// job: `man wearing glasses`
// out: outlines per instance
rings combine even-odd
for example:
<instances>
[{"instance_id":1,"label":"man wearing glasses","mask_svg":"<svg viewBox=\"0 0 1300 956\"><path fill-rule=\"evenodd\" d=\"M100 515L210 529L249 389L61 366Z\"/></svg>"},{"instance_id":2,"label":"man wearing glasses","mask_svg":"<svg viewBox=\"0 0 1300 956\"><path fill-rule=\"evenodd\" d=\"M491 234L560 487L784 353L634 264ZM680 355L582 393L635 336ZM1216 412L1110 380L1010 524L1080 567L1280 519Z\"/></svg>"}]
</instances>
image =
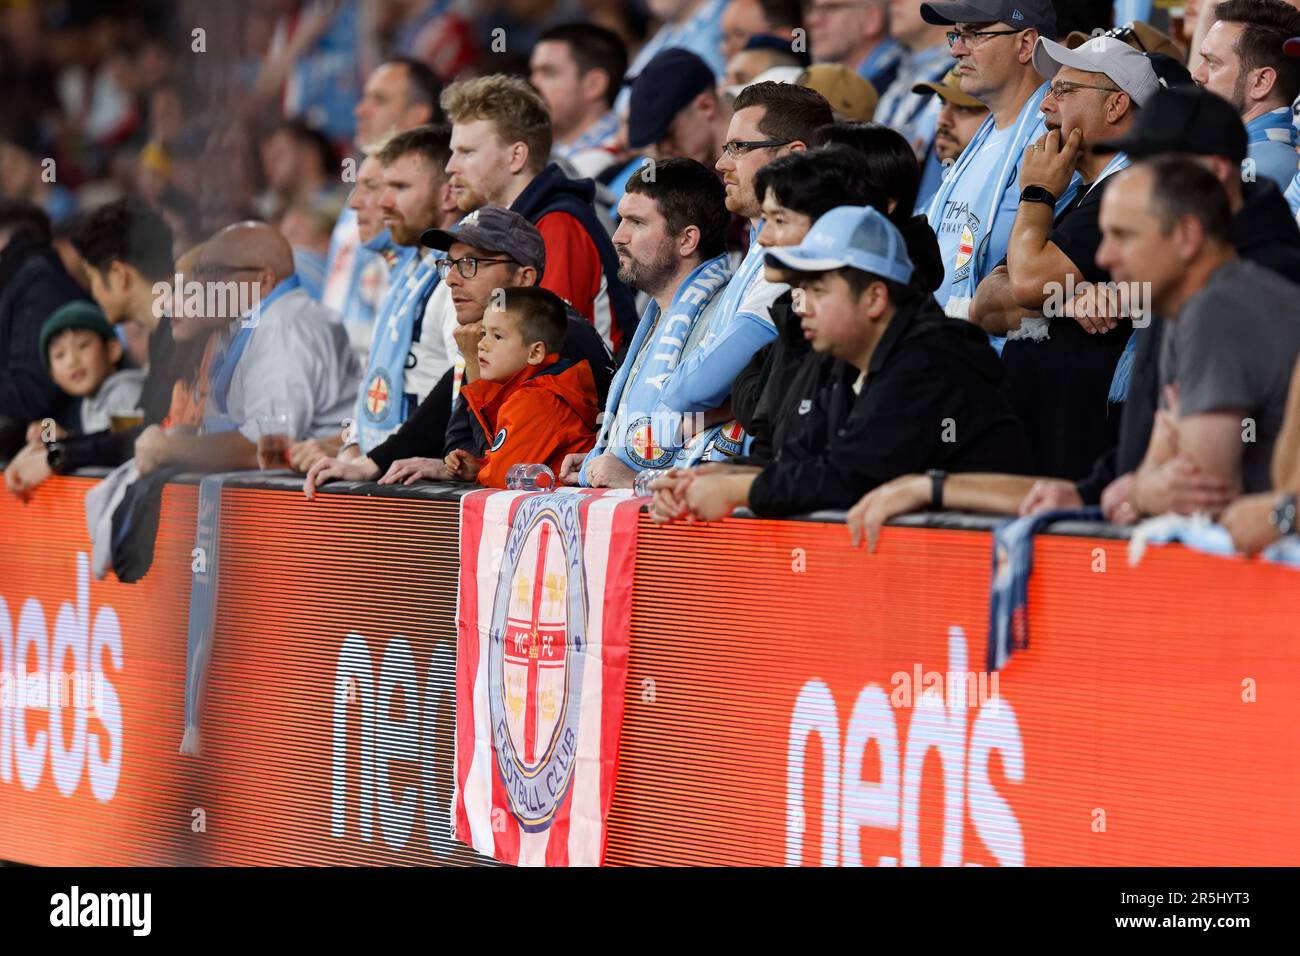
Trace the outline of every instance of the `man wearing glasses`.
<instances>
[{"instance_id":1,"label":"man wearing glasses","mask_svg":"<svg viewBox=\"0 0 1300 956\"><path fill-rule=\"evenodd\" d=\"M1005 254L1020 195L1019 168L1027 147L1046 132L1039 106L1048 89L1031 61L1038 36L1056 37L1056 16L1050 0L964 0L960 2L923 3L920 11L927 23L952 25L947 37L963 91L986 105L991 113L945 177L926 212L937 236L945 271L944 282L934 295L949 316L968 319L971 300L980 281L994 269Z\"/></svg>"},{"instance_id":2,"label":"man wearing glasses","mask_svg":"<svg viewBox=\"0 0 1300 956\"><path fill-rule=\"evenodd\" d=\"M718 420L728 404L732 383L756 352L778 335L770 310L772 305L789 287L784 283L768 282L763 269L763 250L757 240L762 227L761 205L753 183L758 172L778 157L807 149L819 128L834 121L830 104L816 91L794 85L763 82L746 87L738 96L722 154L714 167L722 175L727 210L750 220L750 249L724 290L713 315L696 323L682 352L690 354L659 396L663 406L674 413L714 413L709 418ZM677 462L684 467L712 457L716 445L729 455L744 454L749 442L725 421L695 435Z\"/></svg>"},{"instance_id":3,"label":"man wearing glasses","mask_svg":"<svg viewBox=\"0 0 1300 956\"><path fill-rule=\"evenodd\" d=\"M319 485L335 480L409 484L422 479L445 479L444 456L461 447L481 457L488 448L463 400L452 401L459 385L479 378L476 345L482 333L482 319L487 310L502 303L501 289L538 285L547 267L547 250L540 232L519 213L497 206L483 206L450 228L428 230L421 239L425 246L448 249L445 254L436 253L436 267L455 307L456 340L466 359L463 379L455 384L450 371L406 421L383 442L362 456L319 459L307 472L303 493L311 499ZM598 331L569 306L567 332L560 355L575 362L586 360L592 369L599 401L603 406L613 375L613 358Z\"/></svg>"},{"instance_id":4,"label":"man wearing glasses","mask_svg":"<svg viewBox=\"0 0 1300 956\"><path fill-rule=\"evenodd\" d=\"M1114 37L1099 36L1074 49L1040 37L1032 59L1039 73L1050 80L1050 91L1040 104L1049 132L1031 145L1022 163L1019 185L1022 190L1004 262L979 284L969 316L991 334L1008 336L1003 352L1007 392L1030 440L1036 474L1073 481L1086 477L1097 457L1118 442L1119 405L1124 399L1124 388L1111 389L1117 363L1133 330L1132 320L1086 307L1102 297L1088 284L1109 282L1110 274L1095 261L1101 238L1099 215L1103 195L1112 174L1130 165L1126 154L1100 145L1126 135L1160 86L1150 58ZM1057 202L1077 172L1080 182L1076 195L1057 213Z\"/></svg>"}]
</instances>

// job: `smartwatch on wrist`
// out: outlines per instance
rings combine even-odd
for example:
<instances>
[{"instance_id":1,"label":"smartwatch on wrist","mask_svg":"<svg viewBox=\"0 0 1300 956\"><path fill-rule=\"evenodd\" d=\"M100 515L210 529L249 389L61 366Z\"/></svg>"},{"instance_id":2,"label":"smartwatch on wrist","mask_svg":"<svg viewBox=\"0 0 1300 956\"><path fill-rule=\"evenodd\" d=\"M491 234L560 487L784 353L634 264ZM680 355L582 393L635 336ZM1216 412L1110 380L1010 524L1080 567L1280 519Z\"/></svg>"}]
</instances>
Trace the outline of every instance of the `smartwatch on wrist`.
<instances>
[{"instance_id":1,"label":"smartwatch on wrist","mask_svg":"<svg viewBox=\"0 0 1300 956\"><path fill-rule=\"evenodd\" d=\"M943 500L943 486L948 473L944 470L932 469L926 472L931 482L931 493L930 510L937 511L944 511Z\"/></svg>"},{"instance_id":2,"label":"smartwatch on wrist","mask_svg":"<svg viewBox=\"0 0 1300 956\"><path fill-rule=\"evenodd\" d=\"M1297 494L1292 492L1284 494L1278 498L1270 515L1270 522L1280 535L1284 536L1295 533L1297 526Z\"/></svg>"},{"instance_id":3,"label":"smartwatch on wrist","mask_svg":"<svg viewBox=\"0 0 1300 956\"><path fill-rule=\"evenodd\" d=\"M1026 202L1041 203L1052 207L1056 206L1057 198L1045 188L1037 185L1029 185L1024 188L1020 196L1020 202Z\"/></svg>"}]
</instances>

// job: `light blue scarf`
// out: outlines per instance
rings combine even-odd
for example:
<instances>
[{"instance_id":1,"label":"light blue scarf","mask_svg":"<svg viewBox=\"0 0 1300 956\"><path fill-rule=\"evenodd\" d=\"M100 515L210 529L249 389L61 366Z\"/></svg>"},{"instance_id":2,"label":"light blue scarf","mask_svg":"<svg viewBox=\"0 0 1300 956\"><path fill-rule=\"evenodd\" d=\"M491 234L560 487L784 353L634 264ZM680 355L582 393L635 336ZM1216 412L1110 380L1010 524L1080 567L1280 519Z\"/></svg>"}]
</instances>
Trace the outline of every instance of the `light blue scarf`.
<instances>
[{"instance_id":1,"label":"light blue scarf","mask_svg":"<svg viewBox=\"0 0 1300 956\"><path fill-rule=\"evenodd\" d=\"M633 470L667 467L680 448L682 415L659 408L661 391L677 369L685 343L706 307L727 284L732 273L725 253L698 265L676 291L667 317L660 321L659 305L652 300L637 328L626 359L618 371L611 386L598 440L584 462L580 473L582 485L587 485L587 467L599 455L608 451ZM625 407L620 416L620 403Z\"/></svg>"},{"instance_id":2,"label":"light blue scarf","mask_svg":"<svg viewBox=\"0 0 1300 956\"><path fill-rule=\"evenodd\" d=\"M397 266L376 320L364 377L359 391L354 415L357 441L363 450L368 452L380 444L406 420L414 409L415 396L402 392L403 379L416 325L429 298L438 282L436 266L437 254L422 257L414 251Z\"/></svg>"}]
</instances>

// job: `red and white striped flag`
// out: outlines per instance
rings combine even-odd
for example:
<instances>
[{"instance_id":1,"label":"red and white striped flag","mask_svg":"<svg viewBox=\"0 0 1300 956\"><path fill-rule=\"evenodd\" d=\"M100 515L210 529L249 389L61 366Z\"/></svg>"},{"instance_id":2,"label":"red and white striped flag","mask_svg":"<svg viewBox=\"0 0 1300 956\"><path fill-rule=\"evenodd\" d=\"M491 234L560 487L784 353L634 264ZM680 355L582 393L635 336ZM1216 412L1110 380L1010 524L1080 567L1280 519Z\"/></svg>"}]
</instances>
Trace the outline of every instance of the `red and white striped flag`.
<instances>
[{"instance_id":1,"label":"red and white striped flag","mask_svg":"<svg viewBox=\"0 0 1300 956\"><path fill-rule=\"evenodd\" d=\"M599 865L603 858L623 713L637 520L641 502L624 494L564 488L542 493L480 490L462 498L458 627L455 827L458 839L503 862L520 865Z\"/></svg>"}]
</instances>

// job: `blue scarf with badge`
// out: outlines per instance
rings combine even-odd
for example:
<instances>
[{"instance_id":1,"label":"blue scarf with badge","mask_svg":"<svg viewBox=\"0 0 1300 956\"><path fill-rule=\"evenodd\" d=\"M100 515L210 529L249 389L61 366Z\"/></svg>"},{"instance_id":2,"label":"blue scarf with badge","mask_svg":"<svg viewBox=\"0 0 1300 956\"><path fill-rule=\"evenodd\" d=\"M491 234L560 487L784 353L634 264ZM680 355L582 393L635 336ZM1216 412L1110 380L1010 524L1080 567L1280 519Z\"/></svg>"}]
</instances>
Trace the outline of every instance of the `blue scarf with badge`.
<instances>
[{"instance_id":1,"label":"blue scarf with badge","mask_svg":"<svg viewBox=\"0 0 1300 956\"><path fill-rule=\"evenodd\" d=\"M355 407L356 440L364 451L368 452L380 444L403 424L414 409L416 396L402 392L404 376L416 329L423 316L423 310L438 281L436 265L437 254L422 256L413 250L396 268L376 319L366 369Z\"/></svg>"},{"instance_id":2,"label":"blue scarf with badge","mask_svg":"<svg viewBox=\"0 0 1300 956\"><path fill-rule=\"evenodd\" d=\"M581 482L586 485L588 465L599 455L608 451L634 470L668 467L679 447L682 415L660 408L660 394L678 366L685 343L706 307L730 280L732 273L725 253L699 265L677 289L668 315L661 322L659 306L653 299L638 326L628 351L628 356L619 369L610 388L606 411L595 447L588 453L581 470Z\"/></svg>"},{"instance_id":3,"label":"blue scarf with badge","mask_svg":"<svg viewBox=\"0 0 1300 956\"><path fill-rule=\"evenodd\" d=\"M221 353L214 355L209 367L209 398L217 414L204 421L203 431L207 433L233 430L244 424L230 418L228 410L228 395L235 371L250 340L264 312L277 300L300 288L300 280L296 273L276 285L272 292L240 320L240 327L228 347Z\"/></svg>"}]
</instances>

